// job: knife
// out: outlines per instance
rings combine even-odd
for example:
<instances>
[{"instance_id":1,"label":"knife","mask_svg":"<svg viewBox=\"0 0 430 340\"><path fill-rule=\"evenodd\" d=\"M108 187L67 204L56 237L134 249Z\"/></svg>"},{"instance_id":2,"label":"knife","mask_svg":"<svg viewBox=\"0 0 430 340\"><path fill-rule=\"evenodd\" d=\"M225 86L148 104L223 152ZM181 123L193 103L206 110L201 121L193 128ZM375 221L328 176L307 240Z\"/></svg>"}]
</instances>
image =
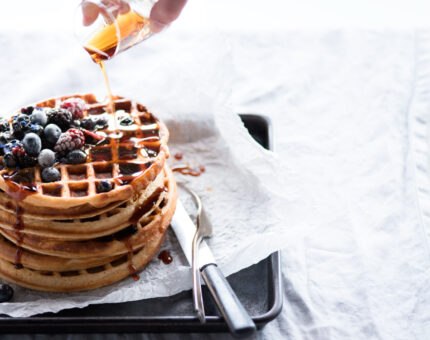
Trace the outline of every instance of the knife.
<instances>
[{"instance_id":1,"label":"knife","mask_svg":"<svg viewBox=\"0 0 430 340\"><path fill-rule=\"evenodd\" d=\"M201 243L198 258L198 264L203 278L206 284L229 328L232 334L237 337L247 337L254 333L256 329L254 322L244 308L226 279L217 265L210 249L204 239ZM195 225L189 216L180 200L178 198L175 213L171 222L171 225L186 257L191 266L192 261L192 243L196 228Z\"/></svg>"}]
</instances>

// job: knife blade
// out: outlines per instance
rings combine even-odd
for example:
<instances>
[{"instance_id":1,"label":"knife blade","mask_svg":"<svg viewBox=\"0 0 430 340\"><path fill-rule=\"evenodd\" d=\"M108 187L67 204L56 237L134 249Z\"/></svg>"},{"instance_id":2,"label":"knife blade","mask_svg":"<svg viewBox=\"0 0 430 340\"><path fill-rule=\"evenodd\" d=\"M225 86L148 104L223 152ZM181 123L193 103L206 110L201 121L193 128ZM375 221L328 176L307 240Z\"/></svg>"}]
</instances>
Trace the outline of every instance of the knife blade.
<instances>
[{"instance_id":1,"label":"knife blade","mask_svg":"<svg viewBox=\"0 0 430 340\"><path fill-rule=\"evenodd\" d=\"M192 244L194 235L196 230L196 226L186 211L181 201L178 198L175 213L172 219L171 224L172 227L180 244L184 254L190 266L191 266L192 262ZM200 245L199 256L199 268L211 263L215 263L215 260L213 256L211 251L204 240L202 240Z\"/></svg>"},{"instance_id":2,"label":"knife blade","mask_svg":"<svg viewBox=\"0 0 430 340\"><path fill-rule=\"evenodd\" d=\"M198 264L203 278L208 288L228 326L232 334L237 337L247 337L255 332L256 327L253 321L237 297L233 290L217 265L210 249L204 239L201 243L198 259ZM192 262L192 243L196 227L179 199L178 199L175 213L171 221L171 225L190 265ZM204 218L202 223L209 223Z\"/></svg>"}]
</instances>

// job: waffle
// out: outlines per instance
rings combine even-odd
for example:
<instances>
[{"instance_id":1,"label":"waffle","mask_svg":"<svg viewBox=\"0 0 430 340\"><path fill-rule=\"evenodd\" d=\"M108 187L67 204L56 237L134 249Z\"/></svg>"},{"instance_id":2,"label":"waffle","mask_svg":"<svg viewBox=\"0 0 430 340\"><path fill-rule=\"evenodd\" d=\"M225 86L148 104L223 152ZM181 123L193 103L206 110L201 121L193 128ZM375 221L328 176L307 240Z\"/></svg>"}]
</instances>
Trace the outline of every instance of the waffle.
<instances>
[{"instance_id":1,"label":"waffle","mask_svg":"<svg viewBox=\"0 0 430 340\"><path fill-rule=\"evenodd\" d=\"M102 207L109 203L128 199L132 195L143 189L156 178L162 169L166 159L169 155L167 145L168 131L164 124L153 116L144 106L133 101L117 96L113 98L116 116L108 115L109 127L105 130L99 131L107 136L106 142L101 145L91 147L88 154L89 160L86 164L78 165L61 164L57 166L62 178L57 182L44 183L41 178L41 169L37 167L24 170L14 181L23 184L32 183L34 193L23 198L21 204L41 208L47 208L47 212L54 207L65 209L75 208L75 211L85 210ZM87 102L87 109L83 116L106 114L106 103L98 103L94 95L84 95L55 98L34 104L39 107L58 107L60 102L70 97L79 97ZM111 138L112 132L118 124L112 121L119 115L120 111L130 113L136 123L129 127L121 127L122 138ZM12 194L23 187L11 187L9 182L5 178L14 172L8 169L2 169L0 173L0 190ZM101 193L97 191L97 183L101 180L110 180L113 186L113 190ZM138 143L132 142L133 138L139 138Z\"/></svg>"},{"instance_id":2,"label":"waffle","mask_svg":"<svg viewBox=\"0 0 430 340\"><path fill-rule=\"evenodd\" d=\"M105 236L121 230L130 225L129 220L135 211L137 206L144 204L148 198L153 199L158 198L157 193L165 186L165 175L163 171L157 177L145 190L119 205L106 209L98 209L86 214L69 218L45 215L40 216L33 214L28 214L25 208L20 218L26 227L21 231L25 235L30 234L47 238L61 240L85 240ZM17 222L16 209L12 203L8 199L7 203L11 203L6 207L0 206L0 228L15 232L15 227Z\"/></svg>"},{"instance_id":3,"label":"waffle","mask_svg":"<svg viewBox=\"0 0 430 340\"><path fill-rule=\"evenodd\" d=\"M0 277L25 287L38 290L60 292L92 289L113 283L130 275L138 279L137 272L151 259L159 247L175 210L177 196L176 185L172 172L164 162L169 156L167 144L169 134L164 124L150 113L139 103L120 97L114 97L115 115L105 113L106 103L98 102L92 94L56 98L33 104L40 107L58 107L63 100L72 97L79 97L87 103L84 116L105 115L109 120L108 127L96 133L104 137L103 141L95 145L84 147L88 157L86 163L75 165L60 163L55 165L62 177L56 182L45 183L42 179L40 165L16 171L5 168L0 168ZM134 118L134 124L123 127L114 126L113 120L125 112ZM109 192L98 192L99 181L108 181L112 186Z\"/></svg>"}]
</instances>

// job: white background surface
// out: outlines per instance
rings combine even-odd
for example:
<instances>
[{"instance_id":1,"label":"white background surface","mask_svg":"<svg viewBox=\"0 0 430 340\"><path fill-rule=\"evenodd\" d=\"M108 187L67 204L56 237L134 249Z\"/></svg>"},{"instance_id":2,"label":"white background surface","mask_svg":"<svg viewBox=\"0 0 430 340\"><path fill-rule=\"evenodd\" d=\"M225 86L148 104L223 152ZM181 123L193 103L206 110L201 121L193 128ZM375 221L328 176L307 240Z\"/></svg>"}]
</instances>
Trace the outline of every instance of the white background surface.
<instances>
[{"instance_id":1,"label":"white background surface","mask_svg":"<svg viewBox=\"0 0 430 340\"><path fill-rule=\"evenodd\" d=\"M429 339L430 299L428 226L422 219L422 208L415 194L415 163L412 149L413 139L411 115L426 115L430 108L423 99L429 91L426 85L430 72L429 37L415 27L428 28L428 7L426 1L303 1L298 4L294 1L195 1L189 3L183 15L171 29L148 43L149 47L138 46L112 62L111 81L121 93L137 93L127 79L132 79L133 72L123 68L132 61L141 67L144 75L165 77L178 65L192 75L192 66L202 42L231 69L234 111L261 112L273 117L277 141L277 151L308 191L312 208L307 215L308 226L283 251L284 296L285 302L282 315L257 336L268 339ZM46 84L58 84L58 91L81 89L82 83L68 81L67 74L87 57L75 45L59 52L54 46L58 39L70 42L69 16L71 4L57 1L15 1L8 4L0 28L3 47L2 68L16 67L16 78L2 80L0 91L10 109L18 96L39 98L45 91L39 80L43 73ZM52 36L52 44L29 51L17 41L10 39L14 30L43 34L45 43ZM187 89L204 85L211 91L210 77L201 74L187 85ZM158 54L163 61L171 54L173 67L152 63L153 71L145 69L145 61L155 61ZM88 74L87 88L96 88L101 81L95 69ZM201 338L201 336L171 335L164 338ZM68 68L64 66L65 56L75 62ZM174 53L183 47L190 51L181 53L181 59ZM143 91L151 87L142 82Z\"/></svg>"}]
</instances>

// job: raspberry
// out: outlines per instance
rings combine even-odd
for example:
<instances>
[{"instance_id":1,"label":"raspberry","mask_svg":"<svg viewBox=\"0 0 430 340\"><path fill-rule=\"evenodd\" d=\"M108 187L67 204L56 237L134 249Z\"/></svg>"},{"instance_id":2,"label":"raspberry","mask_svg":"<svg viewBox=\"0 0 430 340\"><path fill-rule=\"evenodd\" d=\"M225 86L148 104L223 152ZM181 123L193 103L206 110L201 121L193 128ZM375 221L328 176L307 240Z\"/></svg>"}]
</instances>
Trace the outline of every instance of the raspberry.
<instances>
[{"instance_id":1,"label":"raspberry","mask_svg":"<svg viewBox=\"0 0 430 340\"><path fill-rule=\"evenodd\" d=\"M34 157L29 156L25 151L25 150L22 144L18 144L12 148L12 153L17 161L18 165L22 168L31 167L37 164L37 159Z\"/></svg>"},{"instance_id":2,"label":"raspberry","mask_svg":"<svg viewBox=\"0 0 430 340\"><path fill-rule=\"evenodd\" d=\"M84 112L86 108L86 104L85 101L80 98L70 98L61 103L60 108L69 110L72 113L73 119L79 119L83 118Z\"/></svg>"},{"instance_id":3,"label":"raspberry","mask_svg":"<svg viewBox=\"0 0 430 340\"><path fill-rule=\"evenodd\" d=\"M68 110L64 109L52 108L54 109L50 109L47 113L48 120L48 124L55 124L60 127L62 131L66 131L70 126L72 121L72 113Z\"/></svg>"},{"instance_id":4,"label":"raspberry","mask_svg":"<svg viewBox=\"0 0 430 340\"><path fill-rule=\"evenodd\" d=\"M56 152L62 152L69 151L82 148L82 147L85 143L85 139L84 135L81 130L75 129L70 129L66 132L61 134L54 148Z\"/></svg>"},{"instance_id":5,"label":"raspberry","mask_svg":"<svg viewBox=\"0 0 430 340\"><path fill-rule=\"evenodd\" d=\"M13 153L15 157L20 158L18 157L23 157L25 155L25 151L23 146L21 145L23 144L18 144L12 148L12 153Z\"/></svg>"}]
</instances>

